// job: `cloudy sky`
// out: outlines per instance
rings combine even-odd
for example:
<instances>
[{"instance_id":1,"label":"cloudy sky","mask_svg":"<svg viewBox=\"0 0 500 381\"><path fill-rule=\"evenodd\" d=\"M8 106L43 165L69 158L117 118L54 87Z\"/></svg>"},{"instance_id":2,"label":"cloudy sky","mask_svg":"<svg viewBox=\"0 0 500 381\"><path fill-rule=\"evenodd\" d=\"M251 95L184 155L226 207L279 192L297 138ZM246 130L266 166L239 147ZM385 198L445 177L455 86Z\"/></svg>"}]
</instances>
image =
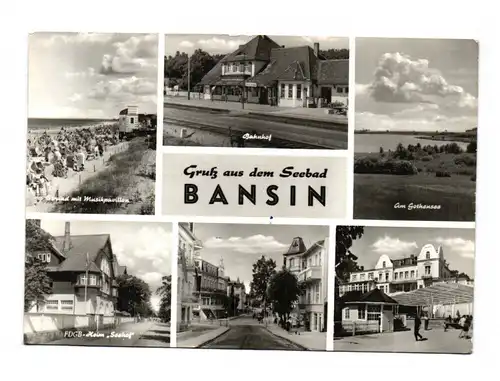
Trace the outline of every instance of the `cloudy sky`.
<instances>
[{"instance_id":1,"label":"cloudy sky","mask_svg":"<svg viewBox=\"0 0 500 381\"><path fill-rule=\"evenodd\" d=\"M175 55L176 51L184 52L190 54L199 48L211 54L227 54L232 52L237 49L240 45L244 44L251 40L254 36L207 35L199 35L195 34L185 35L177 34L179 35L167 35L165 38L165 56ZM349 43L348 38L342 37L308 36L268 36L278 44L287 47L292 47L310 45L312 48L315 41L320 43L320 49L325 50L335 48L349 48Z\"/></svg>"},{"instance_id":2,"label":"cloudy sky","mask_svg":"<svg viewBox=\"0 0 500 381\"><path fill-rule=\"evenodd\" d=\"M263 225L217 224L195 224L194 228L195 234L203 243L204 247L201 252L202 259L218 266L222 257L224 261L225 274L235 281L239 277L246 287L246 292L250 291L249 285L252 279L252 265L263 255L276 261L278 271L283 264L283 254L286 253L294 237L299 236L303 238L305 245L309 247L316 242L324 239L328 236L329 228L321 226Z\"/></svg>"},{"instance_id":3,"label":"cloudy sky","mask_svg":"<svg viewBox=\"0 0 500 381\"><path fill-rule=\"evenodd\" d=\"M368 269L374 268L378 259L382 254L386 254L392 259L397 259L420 253L420 249L426 244L433 244L435 247L442 246L445 259L450 263L450 269L465 273L474 279L475 229L447 229L425 228L398 228L376 227L365 227L363 237L354 241L351 250L354 254L358 256L358 263Z\"/></svg>"},{"instance_id":4,"label":"cloudy sky","mask_svg":"<svg viewBox=\"0 0 500 381\"><path fill-rule=\"evenodd\" d=\"M356 68L355 72L356 92L355 106L356 110L356 129L384 130L435 131L463 131L477 126L478 66L478 44L472 40L365 38L356 38Z\"/></svg>"},{"instance_id":5,"label":"cloudy sky","mask_svg":"<svg viewBox=\"0 0 500 381\"><path fill-rule=\"evenodd\" d=\"M59 33L36 33L29 36L29 110L28 114L30 118L116 118L120 110L129 105L139 106L139 112L156 113L158 50L158 36L154 35Z\"/></svg>"},{"instance_id":6,"label":"cloudy sky","mask_svg":"<svg viewBox=\"0 0 500 381\"><path fill-rule=\"evenodd\" d=\"M104 234L110 234L113 251L117 257L119 264L127 266L128 274L136 276L148 283L153 294L151 300L153 307L157 309L159 305L159 297L155 294L156 290L161 284L162 276L171 274L171 239L172 229L169 223L118 222L114 221L109 222L103 221L71 221L71 235ZM64 235L65 221L42 220L41 227L54 236Z\"/></svg>"}]
</instances>

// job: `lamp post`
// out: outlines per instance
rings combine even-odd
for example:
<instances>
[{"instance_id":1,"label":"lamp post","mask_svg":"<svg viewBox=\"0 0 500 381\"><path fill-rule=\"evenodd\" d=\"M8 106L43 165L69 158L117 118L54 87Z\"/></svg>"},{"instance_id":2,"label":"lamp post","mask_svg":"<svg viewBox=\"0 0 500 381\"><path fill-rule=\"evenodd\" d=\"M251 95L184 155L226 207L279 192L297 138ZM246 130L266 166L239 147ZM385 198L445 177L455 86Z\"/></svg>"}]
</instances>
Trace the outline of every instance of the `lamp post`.
<instances>
[{"instance_id":1,"label":"lamp post","mask_svg":"<svg viewBox=\"0 0 500 381\"><path fill-rule=\"evenodd\" d=\"M189 54L188 54L187 71L187 76L188 96L188 100L190 100L190 60L191 58Z\"/></svg>"},{"instance_id":2,"label":"lamp post","mask_svg":"<svg viewBox=\"0 0 500 381\"><path fill-rule=\"evenodd\" d=\"M245 98L246 88L245 74L246 68L246 53L244 53L243 68L243 85L241 101L242 103L242 109L244 109Z\"/></svg>"}]
</instances>

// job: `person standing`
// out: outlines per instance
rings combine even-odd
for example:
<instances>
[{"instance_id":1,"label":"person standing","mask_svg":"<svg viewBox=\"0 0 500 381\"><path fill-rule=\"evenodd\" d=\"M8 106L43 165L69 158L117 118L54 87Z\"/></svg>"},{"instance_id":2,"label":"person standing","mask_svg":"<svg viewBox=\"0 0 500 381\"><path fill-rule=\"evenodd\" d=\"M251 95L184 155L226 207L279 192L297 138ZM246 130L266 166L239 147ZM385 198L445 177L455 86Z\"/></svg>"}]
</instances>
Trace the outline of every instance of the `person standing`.
<instances>
[{"instance_id":1,"label":"person standing","mask_svg":"<svg viewBox=\"0 0 500 381\"><path fill-rule=\"evenodd\" d=\"M415 315L414 328L414 336L416 341L421 341L423 338L421 334L419 332L421 325L421 319L418 313Z\"/></svg>"}]
</instances>

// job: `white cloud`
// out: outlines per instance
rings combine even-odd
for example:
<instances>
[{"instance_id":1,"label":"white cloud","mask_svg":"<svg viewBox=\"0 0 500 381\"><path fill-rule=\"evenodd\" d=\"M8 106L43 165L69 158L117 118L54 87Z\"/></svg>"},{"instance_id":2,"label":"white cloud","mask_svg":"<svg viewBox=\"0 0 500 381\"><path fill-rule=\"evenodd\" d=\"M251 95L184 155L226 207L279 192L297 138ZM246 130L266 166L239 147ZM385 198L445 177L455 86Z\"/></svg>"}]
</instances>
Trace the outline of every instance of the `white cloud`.
<instances>
[{"instance_id":1,"label":"white cloud","mask_svg":"<svg viewBox=\"0 0 500 381\"><path fill-rule=\"evenodd\" d=\"M127 95L142 96L156 96L156 90L157 84L153 79L145 78L140 78L133 76L130 77L118 78L111 80L102 80L96 83L88 95L89 98L101 100L110 99L121 100L126 99Z\"/></svg>"},{"instance_id":2,"label":"white cloud","mask_svg":"<svg viewBox=\"0 0 500 381\"><path fill-rule=\"evenodd\" d=\"M374 78L370 85L369 91L371 96L375 101L384 102L392 102L413 103L430 102L435 103L434 98L453 98L453 103L461 107L468 107L473 108L477 107L474 96L465 92L462 87L448 83L446 79L435 69L429 66L429 61L425 59L414 59L407 55L397 52L393 53L386 53L381 56L374 74Z\"/></svg>"},{"instance_id":3,"label":"white cloud","mask_svg":"<svg viewBox=\"0 0 500 381\"><path fill-rule=\"evenodd\" d=\"M198 41L198 44L201 45L202 49L209 52L220 53L227 53L232 52L237 49L241 45L246 43L249 41L242 40L238 40L226 39L218 37L213 37L209 39L202 39Z\"/></svg>"},{"instance_id":4,"label":"white cloud","mask_svg":"<svg viewBox=\"0 0 500 381\"><path fill-rule=\"evenodd\" d=\"M286 249L289 245L284 244L275 239L273 236L255 235L254 236L244 237L232 237L225 239L223 238L213 237L207 240L204 244L205 247L213 249L226 249L241 253L250 254L264 254L271 251L280 251Z\"/></svg>"},{"instance_id":5,"label":"white cloud","mask_svg":"<svg viewBox=\"0 0 500 381\"><path fill-rule=\"evenodd\" d=\"M153 293L161 283L161 277L170 274L171 265L170 261L171 255L171 233L160 226L143 226L133 234L114 236L113 243L113 252L116 254L119 264L127 266L128 273L136 276L142 279L151 286Z\"/></svg>"},{"instance_id":6,"label":"white cloud","mask_svg":"<svg viewBox=\"0 0 500 381\"><path fill-rule=\"evenodd\" d=\"M76 102L82 99L83 98L81 94L77 93L74 93L73 95L69 97L69 100L72 102Z\"/></svg>"},{"instance_id":7,"label":"white cloud","mask_svg":"<svg viewBox=\"0 0 500 381\"><path fill-rule=\"evenodd\" d=\"M400 254L405 254L409 253L413 249L418 249L418 246L416 242L403 241L398 238L392 238L386 235L385 237L379 239L371 246L374 252L381 254L386 254L390 256Z\"/></svg>"},{"instance_id":8,"label":"white cloud","mask_svg":"<svg viewBox=\"0 0 500 381\"><path fill-rule=\"evenodd\" d=\"M97 74L95 69L91 67L90 66L87 70L76 72L65 72L64 74L66 78L74 79L85 78L92 78L99 74Z\"/></svg>"},{"instance_id":9,"label":"white cloud","mask_svg":"<svg viewBox=\"0 0 500 381\"><path fill-rule=\"evenodd\" d=\"M44 45L48 47L58 43L69 44L104 44L110 42L113 38L114 34L98 33L71 33L69 34L57 33L52 35L44 40Z\"/></svg>"},{"instance_id":10,"label":"white cloud","mask_svg":"<svg viewBox=\"0 0 500 381\"><path fill-rule=\"evenodd\" d=\"M129 74L133 74L146 71L156 71L157 65L157 35L144 35L142 36L133 36L123 42L117 42L112 45L117 49L114 53L110 53L103 55L101 64L100 73L106 75Z\"/></svg>"},{"instance_id":11,"label":"white cloud","mask_svg":"<svg viewBox=\"0 0 500 381\"><path fill-rule=\"evenodd\" d=\"M473 259L475 255L475 243L471 240L466 240L462 238L458 237L450 238L440 238L442 237L436 239L436 242L465 258Z\"/></svg>"},{"instance_id":12,"label":"white cloud","mask_svg":"<svg viewBox=\"0 0 500 381\"><path fill-rule=\"evenodd\" d=\"M181 47L191 48L194 47L194 43L193 43L189 41L185 40L186 41L181 41L179 44L180 48Z\"/></svg>"}]
</instances>

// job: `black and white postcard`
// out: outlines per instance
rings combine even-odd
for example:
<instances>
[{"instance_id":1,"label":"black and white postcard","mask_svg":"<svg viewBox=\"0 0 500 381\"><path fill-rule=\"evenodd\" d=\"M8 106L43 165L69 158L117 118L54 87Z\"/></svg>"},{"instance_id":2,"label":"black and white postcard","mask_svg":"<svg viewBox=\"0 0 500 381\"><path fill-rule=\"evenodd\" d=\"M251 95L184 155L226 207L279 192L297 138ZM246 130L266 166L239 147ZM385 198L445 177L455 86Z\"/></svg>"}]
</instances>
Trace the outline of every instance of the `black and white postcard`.
<instances>
[{"instance_id":1,"label":"black and white postcard","mask_svg":"<svg viewBox=\"0 0 500 381\"><path fill-rule=\"evenodd\" d=\"M71 221L43 219L26 221L25 289L24 294L24 344L38 344L95 346L170 347L171 293L171 259L172 225L168 223L100 221Z\"/></svg>"},{"instance_id":2,"label":"black and white postcard","mask_svg":"<svg viewBox=\"0 0 500 381\"><path fill-rule=\"evenodd\" d=\"M334 351L343 351L450 353L468 354L472 352L474 304L475 229L397 227L337 226L336 245Z\"/></svg>"},{"instance_id":3,"label":"black and white postcard","mask_svg":"<svg viewBox=\"0 0 500 381\"><path fill-rule=\"evenodd\" d=\"M355 110L354 219L390 220L475 221L476 166L478 126L477 110L478 94L478 43L474 40L458 40L391 38L356 38L356 85Z\"/></svg>"},{"instance_id":4,"label":"black and white postcard","mask_svg":"<svg viewBox=\"0 0 500 381\"><path fill-rule=\"evenodd\" d=\"M347 149L349 74L349 38L329 37L256 35L252 36L194 35L165 35L164 87L164 120L163 145L174 146L329 149Z\"/></svg>"},{"instance_id":5,"label":"black and white postcard","mask_svg":"<svg viewBox=\"0 0 500 381\"><path fill-rule=\"evenodd\" d=\"M29 36L29 92L26 185L26 212L47 212L101 214L109 213L154 215L156 166L156 135L158 56L158 35L143 34L54 33L34 33Z\"/></svg>"},{"instance_id":6,"label":"black and white postcard","mask_svg":"<svg viewBox=\"0 0 500 381\"><path fill-rule=\"evenodd\" d=\"M180 223L179 228L177 319L177 348L244 349L287 350L326 350L328 243L329 227L320 226Z\"/></svg>"}]
</instances>

